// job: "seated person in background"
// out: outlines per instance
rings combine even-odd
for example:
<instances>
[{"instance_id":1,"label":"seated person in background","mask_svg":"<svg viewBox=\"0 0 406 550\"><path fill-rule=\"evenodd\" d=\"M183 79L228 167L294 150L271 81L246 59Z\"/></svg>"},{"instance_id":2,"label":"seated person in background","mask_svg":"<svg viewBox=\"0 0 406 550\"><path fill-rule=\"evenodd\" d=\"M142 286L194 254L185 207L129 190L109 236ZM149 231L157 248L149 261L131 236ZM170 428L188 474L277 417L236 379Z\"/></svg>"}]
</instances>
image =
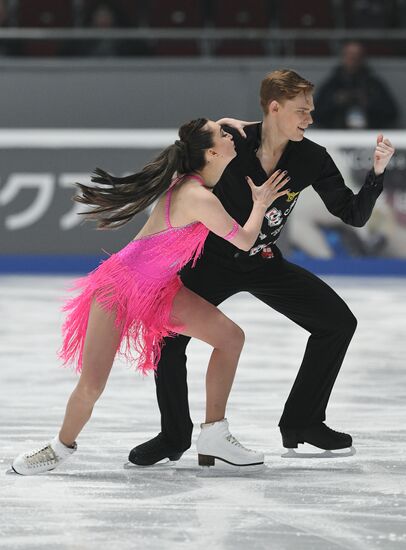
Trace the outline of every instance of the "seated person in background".
<instances>
[{"instance_id":1,"label":"seated person in background","mask_svg":"<svg viewBox=\"0 0 406 550\"><path fill-rule=\"evenodd\" d=\"M11 39L5 40L0 40L0 56L8 56L19 55L21 51L21 46L20 41ZM6 0L0 0L0 28L6 28L10 26L14 26L10 22L10 17L8 4Z\"/></svg>"},{"instance_id":2,"label":"seated person in background","mask_svg":"<svg viewBox=\"0 0 406 550\"><path fill-rule=\"evenodd\" d=\"M398 112L397 106L395 101L385 84L375 75L365 62L365 54L363 46L356 42L350 42L344 46L342 54L342 63L334 69L333 74L321 85L319 93L315 99L316 111L315 121L319 127L335 129L369 129L393 128L397 126L396 119Z\"/></svg>"},{"instance_id":3,"label":"seated person in background","mask_svg":"<svg viewBox=\"0 0 406 550\"><path fill-rule=\"evenodd\" d=\"M141 55L149 55L150 51L147 41L141 40L114 39L107 37L99 39L93 39L74 41L70 42L63 48L62 55L69 56L104 57L132 56ZM95 5L91 11L85 16L86 26L95 29L104 29L111 30L128 26L125 14L118 9L112 2L105 0Z\"/></svg>"}]
</instances>

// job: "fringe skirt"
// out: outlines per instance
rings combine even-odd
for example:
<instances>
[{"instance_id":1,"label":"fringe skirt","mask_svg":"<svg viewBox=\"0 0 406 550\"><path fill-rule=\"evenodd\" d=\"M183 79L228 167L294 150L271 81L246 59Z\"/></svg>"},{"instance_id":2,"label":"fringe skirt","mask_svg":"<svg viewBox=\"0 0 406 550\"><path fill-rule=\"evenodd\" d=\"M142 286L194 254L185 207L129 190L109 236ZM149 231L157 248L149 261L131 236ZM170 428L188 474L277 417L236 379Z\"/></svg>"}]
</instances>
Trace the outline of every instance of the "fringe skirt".
<instances>
[{"instance_id":1,"label":"fringe skirt","mask_svg":"<svg viewBox=\"0 0 406 550\"><path fill-rule=\"evenodd\" d=\"M175 336L182 327L170 324L170 316L174 297L183 285L176 270L172 273L165 273L153 278L144 274L134 266L127 264L119 254L114 254L104 261L100 266L85 277L78 279L71 290L80 293L66 302L62 310L68 313L62 329L63 335L63 343L58 355L65 365L74 364L76 372L81 372L84 346L90 310L94 299L107 312L115 312L115 326L120 330L120 343L117 350L131 365L135 365L143 374L156 369L160 358L164 337Z\"/></svg>"}]
</instances>

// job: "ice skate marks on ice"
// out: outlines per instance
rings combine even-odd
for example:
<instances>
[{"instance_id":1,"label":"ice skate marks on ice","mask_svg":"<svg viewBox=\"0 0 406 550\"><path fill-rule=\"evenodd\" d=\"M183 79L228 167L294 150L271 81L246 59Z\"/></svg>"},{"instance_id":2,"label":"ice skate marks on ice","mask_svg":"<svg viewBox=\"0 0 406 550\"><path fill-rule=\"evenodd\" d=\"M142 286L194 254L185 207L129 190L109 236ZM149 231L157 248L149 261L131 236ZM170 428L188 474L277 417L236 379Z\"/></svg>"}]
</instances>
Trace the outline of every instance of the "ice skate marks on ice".
<instances>
[{"instance_id":1,"label":"ice skate marks on ice","mask_svg":"<svg viewBox=\"0 0 406 550\"><path fill-rule=\"evenodd\" d=\"M356 448L352 446L348 448L341 449L329 450L320 449L311 445L306 445L305 449L309 448L309 451L302 452L298 451L294 448L288 448L286 453L281 455L282 458L316 458L320 459L343 458L353 456L356 454ZM316 450L317 452L312 451Z\"/></svg>"}]
</instances>

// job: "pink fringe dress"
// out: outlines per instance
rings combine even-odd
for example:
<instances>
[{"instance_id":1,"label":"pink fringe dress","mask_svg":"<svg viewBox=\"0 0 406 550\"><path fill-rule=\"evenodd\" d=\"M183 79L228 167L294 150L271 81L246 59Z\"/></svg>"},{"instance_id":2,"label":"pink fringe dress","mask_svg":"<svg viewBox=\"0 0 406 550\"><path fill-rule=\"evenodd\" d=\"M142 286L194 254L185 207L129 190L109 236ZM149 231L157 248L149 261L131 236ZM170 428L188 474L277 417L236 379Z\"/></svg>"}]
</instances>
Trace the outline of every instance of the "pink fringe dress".
<instances>
[{"instance_id":1,"label":"pink fringe dress","mask_svg":"<svg viewBox=\"0 0 406 550\"><path fill-rule=\"evenodd\" d=\"M165 217L167 228L163 231L133 240L129 244L100 264L98 268L76 282L72 290L81 290L80 294L67 301L62 310L69 312L63 327L63 342L59 355L65 365L74 363L76 372L81 372L85 338L91 304L94 298L107 311L116 313L116 325L122 331L118 351L132 364L138 364L138 369L145 374L151 370L156 370L160 357L164 337L175 336L182 327L171 325L170 316L174 297L183 285L177 272L191 260L194 266L202 251L209 229L200 222L194 222L184 226L172 227L169 217L170 203L173 186L182 178L176 178L168 191L165 203ZM237 224L226 238L231 239L238 228ZM203 180L197 176L188 175L197 179L203 184Z\"/></svg>"}]
</instances>

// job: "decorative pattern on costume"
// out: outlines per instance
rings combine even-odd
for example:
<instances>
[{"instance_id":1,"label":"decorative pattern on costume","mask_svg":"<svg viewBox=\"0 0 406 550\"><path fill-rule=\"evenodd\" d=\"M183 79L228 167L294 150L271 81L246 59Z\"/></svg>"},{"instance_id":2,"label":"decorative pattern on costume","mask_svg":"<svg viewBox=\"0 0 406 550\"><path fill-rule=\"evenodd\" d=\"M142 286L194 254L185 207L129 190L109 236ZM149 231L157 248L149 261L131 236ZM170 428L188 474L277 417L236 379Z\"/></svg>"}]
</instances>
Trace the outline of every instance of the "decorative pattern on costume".
<instances>
[{"instance_id":1,"label":"decorative pattern on costume","mask_svg":"<svg viewBox=\"0 0 406 550\"><path fill-rule=\"evenodd\" d=\"M289 192L288 191L287 196L286 202L292 202L293 199L298 195L299 195L299 192Z\"/></svg>"},{"instance_id":2,"label":"decorative pattern on costume","mask_svg":"<svg viewBox=\"0 0 406 550\"><path fill-rule=\"evenodd\" d=\"M261 252L261 256L265 259L270 259L274 257L274 254L271 247L265 247Z\"/></svg>"},{"instance_id":3,"label":"decorative pattern on costume","mask_svg":"<svg viewBox=\"0 0 406 550\"><path fill-rule=\"evenodd\" d=\"M262 244L250 249L249 254L251 256L255 255L256 254L268 246L267 244Z\"/></svg>"},{"instance_id":4,"label":"decorative pattern on costume","mask_svg":"<svg viewBox=\"0 0 406 550\"><path fill-rule=\"evenodd\" d=\"M298 197L296 197L292 203L289 208L284 211L284 216L288 216L293 209L296 203L297 203Z\"/></svg>"},{"instance_id":5,"label":"decorative pattern on costume","mask_svg":"<svg viewBox=\"0 0 406 550\"><path fill-rule=\"evenodd\" d=\"M282 231L283 227L284 226L281 226L279 227L270 234L275 237L277 235Z\"/></svg>"},{"instance_id":6,"label":"decorative pattern on costume","mask_svg":"<svg viewBox=\"0 0 406 550\"><path fill-rule=\"evenodd\" d=\"M269 227L271 227L279 225L282 221L282 215L283 217L282 211L274 207L265 214L265 217L267 220Z\"/></svg>"}]
</instances>

